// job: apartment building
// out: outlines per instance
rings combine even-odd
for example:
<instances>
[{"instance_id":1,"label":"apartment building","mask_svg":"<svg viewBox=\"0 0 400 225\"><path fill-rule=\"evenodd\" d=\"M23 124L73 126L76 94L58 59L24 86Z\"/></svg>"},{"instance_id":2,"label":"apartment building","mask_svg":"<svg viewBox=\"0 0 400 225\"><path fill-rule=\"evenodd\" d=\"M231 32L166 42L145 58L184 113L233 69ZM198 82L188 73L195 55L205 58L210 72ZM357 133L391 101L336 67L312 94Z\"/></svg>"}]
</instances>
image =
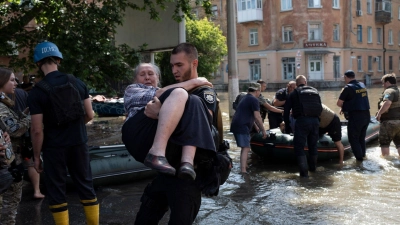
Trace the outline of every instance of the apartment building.
<instances>
[{"instance_id":1,"label":"apartment building","mask_svg":"<svg viewBox=\"0 0 400 225\"><path fill-rule=\"evenodd\" d=\"M238 73L240 82L247 82L262 79L270 83L285 83L300 74L305 75L309 80L325 84L339 80L346 70L351 69L356 72L357 79L364 79L368 82L371 81L380 82L380 78L386 73L400 73L400 1L378 0L257 0L236 0L237 18Z\"/></svg>"}]
</instances>

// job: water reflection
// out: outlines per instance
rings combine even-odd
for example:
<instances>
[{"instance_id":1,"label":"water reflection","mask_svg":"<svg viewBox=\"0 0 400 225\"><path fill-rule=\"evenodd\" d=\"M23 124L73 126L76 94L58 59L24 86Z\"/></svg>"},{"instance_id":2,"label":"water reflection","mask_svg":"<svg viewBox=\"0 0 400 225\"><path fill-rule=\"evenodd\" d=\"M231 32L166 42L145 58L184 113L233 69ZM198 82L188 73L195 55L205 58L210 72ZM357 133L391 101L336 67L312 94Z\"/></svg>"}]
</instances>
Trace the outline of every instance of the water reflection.
<instances>
[{"instance_id":1,"label":"water reflection","mask_svg":"<svg viewBox=\"0 0 400 225\"><path fill-rule=\"evenodd\" d=\"M367 160L358 166L353 156L347 155L342 168L335 161L321 162L322 171L311 173L309 180L299 179L297 165L290 163L277 163L269 161L263 161L257 156L253 154L249 157L249 176L243 177L240 173L239 162L240 150L235 144L233 136L229 131L230 120L228 110L228 93L219 93L224 119L225 138L231 141L231 155L234 159L234 167L231 175L225 185L221 187L220 196L212 199L204 198L200 212L195 222L197 224L399 224L400 220L397 215L399 208L398 200L400 196L399 188L400 172L400 161L395 147L390 145L391 156L384 158L380 157L380 149L377 141L370 142L367 147ZM323 103L339 114L340 108L335 105L341 89L330 89L328 90L320 90ZM377 103L383 88L376 86L368 89L372 116L377 110ZM272 98L274 92L269 91L262 94L268 98ZM264 127L268 128L267 120Z\"/></svg>"}]
</instances>

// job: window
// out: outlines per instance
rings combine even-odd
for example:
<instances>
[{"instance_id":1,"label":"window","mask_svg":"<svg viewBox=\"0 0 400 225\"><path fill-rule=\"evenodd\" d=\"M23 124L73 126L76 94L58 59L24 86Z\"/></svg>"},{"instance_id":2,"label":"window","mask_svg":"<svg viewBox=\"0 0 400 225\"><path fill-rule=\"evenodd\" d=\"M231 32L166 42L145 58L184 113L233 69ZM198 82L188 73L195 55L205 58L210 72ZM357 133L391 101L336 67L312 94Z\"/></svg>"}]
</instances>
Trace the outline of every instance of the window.
<instances>
[{"instance_id":1,"label":"window","mask_svg":"<svg viewBox=\"0 0 400 225\"><path fill-rule=\"evenodd\" d=\"M372 14L372 0L367 0L367 12L368 14Z\"/></svg>"},{"instance_id":2,"label":"window","mask_svg":"<svg viewBox=\"0 0 400 225\"><path fill-rule=\"evenodd\" d=\"M254 9L259 8L259 10L262 6L261 5L261 0L237 0L238 11ZM212 9L213 11L213 8Z\"/></svg>"},{"instance_id":3,"label":"window","mask_svg":"<svg viewBox=\"0 0 400 225\"><path fill-rule=\"evenodd\" d=\"M287 27L283 27L283 42L291 42L293 41L292 32L292 27L290 26L285 26Z\"/></svg>"},{"instance_id":4,"label":"window","mask_svg":"<svg viewBox=\"0 0 400 225\"><path fill-rule=\"evenodd\" d=\"M332 0L332 7L335 8L339 8L340 7L339 0Z\"/></svg>"},{"instance_id":5,"label":"window","mask_svg":"<svg viewBox=\"0 0 400 225\"><path fill-rule=\"evenodd\" d=\"M368 56L368 71L372 71L372 64L373 60L372 56Z\"/></svg>"},{"instance_id":6,"label":"window","mask_svg":"<svg viewBox=\"0 0 400 225\"><path fill-rule=\"evenodd\" d=\"M339 24L334 24L333 27L333 41L338 41L340 40L339 35Z\"/></svg>"},{"instance_id":7,"label":"window","mask_svg":"<svg viewBox=\"0 0 400 225\"><path fill-rule=\"evenodd\" d=\"M400 45L400 32L399 30L398 37L398 45Z\"/></svg>"},{"instance_id":8,"label":"window","mask_svg":"<svg viewBox=\"0 0 400 225\"><path fill-rule=\"evenodd\" d=\"M310 23L308 27L308 31L309 41L318 41L322 40L321 33L321 24L319 23Z\"/></svg>"},{"instance_id":9,"label":"window","mask_svg":"<svg viewBox=\"0 0 400 225\"><path fill-rule=\"evenodd\" d=\"M211 9L212 10L212 14L214 17L218 16L218 9L217 5L213 5Z\"/></svg>"},{"instance_id":10,"label":"window","mask_svg":"<svg viewBox=\"0 0 400 225\"><path fill-rule=\"evenodd\" d=\"M356 10L361 10L361 0L357 0L356 5Z\"/></svg>"},{"instance_id":11,"label":"window","mask_svg":"<svg viewBox=\"0 0 400 225\"><path fill-rule=\"evenodd\" d=\"M398 18L400 21L400 7L399 5L398 12L399 12L398 14Z\"/></svg>"},{"instance_id":12,"label":"window","mask_svg":"<svg viewBox=\"0 0 400 225\"><path fill-rule=\"evenodd\" d=\"M362 42L362 25L357 25L357 40L358 42Z\"/></svg>"},{"instance_id":13,"label":"window","mask_svg":"<svg viewBox=\"0 0 400 225\"><path fill-rule=\"evenodd\" d=\"M308 0L308 7L311 8L319 8L323 7L321 5L321 0Z\"/></svg>"},{"instance_id":14,"label":"window","mask_svg":"<svg viewBox=\"0 0 400 225\"><path fill-rule=\"evenodd\" d=\"M253 60L249 60L250 74L250 79L253 80L258 80L260 79L261 69L260 60L258 59L251 59Z\"/></svg>"},{"instance_id":15,"label":"window","mask_svg":"<svg viewBox=\"0 0 400 225\"><path fill-rule=\"evenodd\" d=\"M362 56L357 56L357 70L360 72L362 72Z\"/></svg>"},{"instance_id":16,"label":"window","mask_svg":"<svg viewBox=\"0 0 400 225\"><path fill-rule=\"evenodd\" d=\"M250 29L249 33L250 37L250 45L258 45L258 30L256 29Z\"/></svg>"},{"instance_id":17,"label":"window","mask_svg":"<svg viewBox=\"0 0 400 225\"><path fill-rule=\"evenodd\" d=\"M393 71L393 57L391 56L389 56L389 71Z\"/></svg>"},{"instance_id":18,"label":"window","mask_svg":"<svg viewBox=\"0 0 400 225\"><path fill-rule=\"evenodd\" d=\"M281 9L282 11L286 10L290 10L294 9L292 7L292 0L281 0Z\"/></svg>"},{"instance_id":19,"label":"window","mask_svg":"<svg viewBox=\"0 0 400 225\"><path fill-rule=\"evenodd\" d=\"M393 33L391 29L390 29L388 33L388 44L393 45Z\"/></svg>"},{"instance_id":20,"label":"window","mask_svg":"<svg viewBox=\"0 0 400 225\"><path fill-rule=\"evenodd\" d=\"M340 56L335 56L333 57L334 71L334 76L335 78L339 78L341 77L340 70Z\"/></svg>"},{"instance_id":21,"label":"window","mask_svg":"<svg viewBox=\"0 0 400 225\"><path fill-rule=\"evenodd\" d=\"M382 71L382 57L380 56L378 56L378 62L377 60L378 67L378 71Z\"/></svg>"},{"instance_id":22,"label":"window","mask_svg":"<svg viewBox=\"0 0 400 225\"><path fill-rule=\"evenodd\" d=\"M382 29L381 28L377 28L377 42L378 44L382 43Z\"/></svg>"},{"instance_id":23,"label":"window","mask_svg":"<svg viewBox=\"0 0 400 225\"><path fill-rule=\"evenodd\" d=\"M293 79L296 77L296 70L295 63L295 59L294 57L292 58L282 58L282 64L283 78L284 80Z\"/></svg>"},{"instance_id":24,"label":"window","mask_svg":"<svg viewBox=\"0 0 400 225\"><path fill-rule=\"evenodd\" d=\"M367 38L368 40L367 39L368 43L372 43L372 27L368 27L367 30Z\"/></svg>"}]
</instances>

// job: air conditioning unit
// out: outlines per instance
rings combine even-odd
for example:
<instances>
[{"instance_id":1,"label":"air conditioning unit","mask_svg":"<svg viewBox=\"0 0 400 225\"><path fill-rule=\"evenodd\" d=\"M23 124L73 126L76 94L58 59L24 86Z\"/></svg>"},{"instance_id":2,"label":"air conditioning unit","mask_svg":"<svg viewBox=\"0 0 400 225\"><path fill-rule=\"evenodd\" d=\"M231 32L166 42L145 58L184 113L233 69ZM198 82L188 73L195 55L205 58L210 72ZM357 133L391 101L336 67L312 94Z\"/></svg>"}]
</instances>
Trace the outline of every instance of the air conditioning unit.
<instances>
[{"instance_id":1,"label":"air conditioning unit","mask_svg":"<svg viewBox=\"0 0 400 225\"><path fill-rule=\"evenodd\" d=\"M380 58L379 57L375 57L375 62L379 62L380 60Z\"/></svg>"},{"instance_id":2,"label":"air conditioning unit","mask_svg":"<svg viewBox=\"0 0 400 225\"><path fill-rule=\"evenodd\" d=\"M362 16L363 14L362 10L357 10L356 12L357 16Z\"/></svg>"}]
</instances>

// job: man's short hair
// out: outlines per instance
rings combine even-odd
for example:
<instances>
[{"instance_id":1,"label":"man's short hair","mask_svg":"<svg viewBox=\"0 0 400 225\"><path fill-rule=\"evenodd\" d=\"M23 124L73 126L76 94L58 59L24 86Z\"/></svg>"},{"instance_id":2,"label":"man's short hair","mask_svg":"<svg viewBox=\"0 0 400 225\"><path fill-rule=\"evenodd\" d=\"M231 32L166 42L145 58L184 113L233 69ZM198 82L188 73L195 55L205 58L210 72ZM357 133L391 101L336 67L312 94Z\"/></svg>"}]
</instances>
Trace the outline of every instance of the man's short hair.
<instances>
[{"instance_id":1,"label":"man's short hair","mask_svg":"<svg viewBox=\"0 0 400 225\"><path fill-rule=\"evenodd\" d=\"M194 61L192 60L198 59L198 52L195 46L189 43L181 43L175 47L170 54L175 55L179 53L183 52L187 55L190 60L188 61Z\"/></svg>"},{"instance_id":2,"label":"man's short hair","mask_svg":"<svg viewBox=\"0 0 400 225\"><path fill-rule=\"evenodd\" d=\"M258 82L256 83L262 84L266 84L266 82L261 79L260 79L256 81Z\"/></svg>"},{"instance_id":3,"label":"man's short hair","mask_svg":"<svg viewBox=\"0 0 400 225\"><path fill-rule=\"evenodd\" d=\"M387 74L382 77L381 80L381 81L385 83L386 82L388 81L390 84L396 84L397 82L395 73L390 73L392 74Z\"/></svg>"},{"instance_id":4,"label":"man's short hair","mask_svg":"<svg viewBox=\"0 0 400 225\"><path fill-rule=\"evenodd\" d=\"M355 78L355 74L354 71L350 70L347 70L344 74L346 77L351 78Z\"/></svg>"},{"instance_id":5,"label":"man's short hair","mask_svg":"<svg viewBox=\"0 0 400 225\"><path fill-rule=\"evenodd\" d=\"M299 86L301 84L305 84L306 82L306 77L303 75L298 75L296 78L296 85Z\"/></svg>"}]
</instances>

